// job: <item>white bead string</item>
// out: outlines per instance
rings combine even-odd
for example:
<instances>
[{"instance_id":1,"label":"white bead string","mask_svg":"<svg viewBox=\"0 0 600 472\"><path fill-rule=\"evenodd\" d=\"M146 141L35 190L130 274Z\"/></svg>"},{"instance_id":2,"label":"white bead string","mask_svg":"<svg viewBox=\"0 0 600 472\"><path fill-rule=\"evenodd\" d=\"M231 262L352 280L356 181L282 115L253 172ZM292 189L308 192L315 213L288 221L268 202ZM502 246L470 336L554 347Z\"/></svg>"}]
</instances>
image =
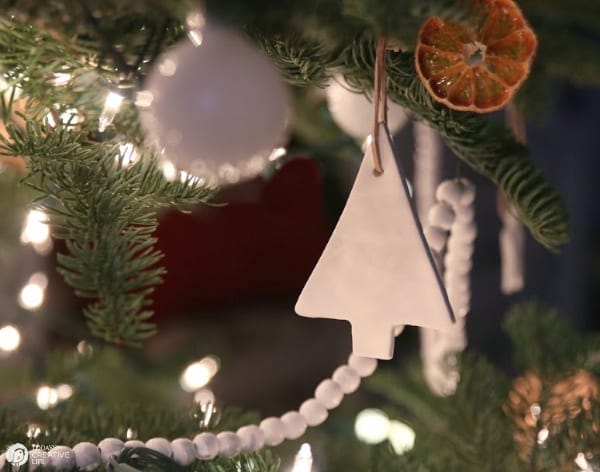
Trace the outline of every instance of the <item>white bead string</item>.
<instances>
[{"instance_id":1,"label":"white bead string","mask_svg":"<svg viewBox=\"0 0 600 472\"><path fill-rule=\"evenodd\" d=\"M204 432L197 435L192 439L178 438L172 441L158 437L150 439L144 443L137 440L124 441L113 437L104 439L96 445L89 442L78 443L72 448L57 446L47 452L48 464L59 470L69 470L75 466L81 470L93 470L102 463L106 464L112 456L118 455L125 447L145 447L161 453L183 466L190 464L197 459L208 460L218 457L232 457L242 452L250 452L259 450L264 446L276 446L288 439L296 439L303 435L307 428L320 425L327 419L329 410L337 407L342 401L344 394L351 394L359 388L361 378L371 375L376 369L378 360L351 355L347 364L337 367L331 378L323 380L316 388L314 397L304 401L297 411L290 411L279 417L270 417L265 419L258 425L248 425L240 427L236 432L226 431L215 433ZM35 457L35 449L29 452Z\"/></svg>"},{"instance_id":2,"label":"white bead string","mask_svg":"<svg viewBox=\"0 0 600 472\"><path fill-rule=\"evenodd\" d=\"M474 220L474 208L475 188L467 179L445 180L437 187L436 194L437 203L430 209L428 216L429 225L425 229L426 238L440 265L444 247L446 251L443 257L444 281L453 310L457 318L455 325L449 330L444 332L428 329L421 329L421 355L425 380L433 393L444 397L454 393L459 380L459 374L455 363L448 365L452 355L465 350L467 343L464 319L470 308L470 275L474 242L477 232Z\"/></svg>"},{"instance_id":3,"label":"white bead string","mask_svg":"<svg viewBox=\"0 0 600 472\"><path fill-rule=\"evenodd\" d=\"M102 463L108 463L111 457L120 454L125 447L145 447L161 453L183 466L189 465L196 460L209 460L219 457L232 457L242 452L256 451L265 446L277 446L287 439L296 439L303 435L308 427L314 427L323 423L328 417L328 411L339 406L345 394L351 394L357 390L362 378L370 376L376 369L378 360L351 355L347 363L337 368L331 377L322 381L315 390L314 397L303 402L297 411L290 411L279 417L267 417L257 425L241 426L236 432L226 431L217 433L203 432L191 439L179 438L170 441L161 437L152 438L145 442L132 440L126 442L114 437L104 439L96 445L89 442L78 443L72 449L65 446L57 446L48 452L49 463L58 470L70 469L74 466L81 470L92 470ZM469 309L470 290L469 281L470 262L476 230L473 220L474 187L467 180L445 181L435 191L438 202L429 212L429 225L424 230L432 251L441 254L447 242L444 277L450 299L456 314L464 318ZM457 331L436 344L423 359L425 365L432 365L439 362L441 355L464 344L462 318L457 319ZM448 230L452 233L448 239Z\"/></svg>"}]
</instances>

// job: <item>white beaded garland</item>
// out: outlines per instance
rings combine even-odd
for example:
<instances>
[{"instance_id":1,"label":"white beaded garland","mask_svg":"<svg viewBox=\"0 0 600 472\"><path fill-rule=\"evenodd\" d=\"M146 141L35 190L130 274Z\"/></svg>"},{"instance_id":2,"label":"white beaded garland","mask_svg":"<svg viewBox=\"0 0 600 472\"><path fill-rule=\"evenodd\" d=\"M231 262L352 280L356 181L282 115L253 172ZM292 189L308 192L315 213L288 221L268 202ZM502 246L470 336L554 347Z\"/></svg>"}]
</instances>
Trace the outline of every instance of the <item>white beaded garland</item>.
<instances>
[{"instance_id":1,"label":"white beaded garland","mask_svg":"<svg viewBox=\"0 0 600 472\"><path fill-rule=\"evenodd\" d=\"M219 450L218 455L224 457L232 457L240 453L241 449L241 442L238 436L234 433L229 431L218 433L217 436Z\"/></svg>"},{"instance_id":2,"label":"white beaded garland","mask_svg":"<svg viewBox=\"0 0 600 472\"><path fill-rule=\"evenodd\" d=\"M48 451L48 465L52 467L58 471L70 470L74 467L76 463L75 458L75 454L71 448L64 446L57 446Z\"/></svg>"},{"instance_id":3,"label":"white beaded garland","mask_svg":"<svg viewBox=\"0 0 600 472\"><path fill-rule=\"evenodd\" d=\"M215 435L211 433L204 432L199 434L194 437L193 442L196 447L198 454L199 459L209 460L216 457L219 451L219 446L218 441Z\"/></svg>"},{"instance_id":4,"label":"white beaded garland","mask_svg":"<svg viewBox=\"0 0 600 472\"><path fill-rule=\"evenodd\" d=\"M472 222L457 224L453 224L451 229L452 233L456 238L466 242L472 242L476 238L477 232L477 225L471 221Z\"/></svg>"},{"instance_id":5,"label":"white beaded garland","mask_svg":"<svg viewBox=\"0 0 600 472\"><path fill-rule=\"evenodd\" d=\"M81 442L74 446L73 450L75 457L75 464L79 470L94 470L102 461L99 449L96 445L90 442Z\"/></svg>"},{"instance_id":6,"label":"white beaded garland","mask_svg":"<svg viewBox=\"0 0 600 472\"><path fill-rule=\"evenodd\" d=\"M348 394L352 393L357 390L360 384L360 377L357 372L353 369L346 365L344 365L337 368L333 373L332 378L340 387L344 394Z\"/></svg>"},{"instance_id":7,"label":"white beaded garland","mask_svg":"<svg viewBox=\"0 0 600 472\"><path fill-rule=\"evenodd\" d=\"M190 465L195 459L210 460L218 456L231 457L243 451L255 451L261 449L264 445L277 446L286 439L295 439L303 435L308 426L317 426L328 418L328 409L337 407L345 394L354 392L360 384L361 378L373 374L378 362L374 359L351 355L347 364L337 368L330 379L326 379L320 383L315 392L315 397L304 402L297 411L290 411L279 417L270 417L263 420L259 425L248 425L240 427L236 432L225 431L215 434L204 432L196 435L192 441L186 438L179 438L172 441L159 437L153 438L144 443L138 440L130 440L125 443L117 438L105 438L97 445L83 442L76 445L72 451L73 463L70 467L76 466L83 470L91 470L101 462L107 463L111 456L119 454L125 448L146 447L173 458L180 465ZM71 449L60 445L66 451Z\"/></svg>"},{"instance_id":8,"label":"white beaded garland","mask_svg":"<svg viewBox=\"0 0 600 472\"><path fill-rule=\"evenodd\" d=\"M446 243L447 237L447 231L443 230L440 228L433 226L427 226L424 230L425 237L431 249L436 252L440 252L443 248Z\"/></svg>"},{"instance_id":9,"label":"white beaded garland","mask_svg":"<svg viewBox=\"0 0 600 472\"><path fill-rule=\"evenodd\" d=\"M455 206L456 220L462 223L469 222L474 220L475 212L473 206Z\"/></svg>"},{"instance_id":10,"label":"white beaded garland","mask_svg":"<svg viewBox=\"0 0 600 472\"><path fill-rule=\"evenodd\" d=\"M348 365L357 372L360 377L367 377L373 374L377 367L377 360L372 358L364 357L352 354L349 358Z\"/></svg>"},{"instance_id":11,"label":"white beaded garland","mask_svg":"<svg viewBox=\"0 0 600 472\"><path fill-rule=\"evenodd\" d=\"M457 181L453 180L448 180L441 183L437 188L435 194L438 201L446 202L453 206L460 204L463 194L462 186Z\"/></svg>"},{"instance_id":12,"label":"white beaded garland","mask_svg":"<svg viewBox=\"0 0 600 472\"><path fill-rule=\"evenodd\" d=\"M192 463L196 459L197 455L197 450L192 441L186 438L177 438L171 442L172 457L179 465L186 466Z\"/></svg>"},{"instance_id":13,"label":"white beaded garland","mask_svg":"<svg viewBox=\"0 0 600 472\"><path fill-rule=\"evenodd\" d=\"M337 407L341 403L344 394L341 389L339 385L331 379L324 379L318 386L315 391L315 398L320 402L328 409L332 409Z\"/></svg>"},{"instance_id":14,"label":"white beaded garland","mask_svg":"<svg viewBox=\"0 0 600 472\"><path fill-rule=\"evenodd\" d=\"M131 448L146 447L146 446L143 441L137 440L129 440L124 443L124 447L127 448Z\"/></svg>"},{"instance_id":15,"label":"white beaded garland","mask_svg":"<svg viewBox=\"0 0 600 472\"><path fill-rule=\"evenodd\" d=\"M239 428L236 433L240 440L240 444L241 450L249 452L254 451L261 449L264 445L265 441L265 436L263 431L256 425L247 425Z\"/></svg>"},{"instance_id":16,"label":"white beaded garland","mask_svg":"<svg viewBox=\"0 0 600 472\"><path fill-rule=\"evenodd\" d=\"M269 446L276 446L282 443L285 438L285 433L284 426L280 418L276 417L270 417L263 420L260 424L260 428L263 432L265 437L265 444Z\"/></svg>"},{"instance_id":17,"label":"white beaded garland","mask_svg":"<svg viewBox=\"0 0 600 472\"><path fill-rule=\"evenodd\" d=\"M288 439L296 439L302 436L305 432L307 428L307 422L303 415L297 411L290 411L281 416L281 420L283 424L285 437Z\"/></svg>"},{"instance_id":18,"label":"white beaded garland","mask_svg":"<svg viewBox=\"0 0 600 472\"><path fill-rule=\"evenodd\" d=\"M475 186L468 180L463 178L458 180L461 186L462 195L460 199L460 205L465 206L471 205L474 202L476 193Z\"/></svg>"},{"instance_id":19,"label":"white beaded garland","mask_svg":"<svg viewBox=\"0 0 600 472\"><path fill-rule=\"evenodd\" d=\"M432 226L436 226L442 229L446 230L450 230L455 220L455 214L452 208L446 203L440 202L431 208L428 214L428 221Z\"/></svg>"},{"instance_id":20,"label":"white beaded garland","mask_svg":"<svg viewBox=\"0 0 600 472\"><path fill-rule=\"evenodd\" d=\"M100 451L102 462L107 463L110 457L114 455L118 455L124 448L124 442L117 438L112 437L103 439L98 445Z\"/></svg>"},{"instance_id":21,"label":"white beaded garland","mask_svg":"<svg viewBox=\"0 0 600 472\"><path fill-rule=\"evenodd\" d=\"M322 423L326 420L328 416L328 412L324 405L314 398L306 400L300 407L299 411L301 415L305 418L306 422L310 426L316 426Z\"/></svg>"},{"instance_id":22,"label":"white beaded garland","mask_svg":"<svg viewBox=\"0 0 600 472\"><path fill-rule=\"evenodd\" d=\"M164 438L159 437L155 437L148 440L145 445L148 448L158 452L168 457L171 457L172 451L170 442Z\"/></svg>"}]
</instances>

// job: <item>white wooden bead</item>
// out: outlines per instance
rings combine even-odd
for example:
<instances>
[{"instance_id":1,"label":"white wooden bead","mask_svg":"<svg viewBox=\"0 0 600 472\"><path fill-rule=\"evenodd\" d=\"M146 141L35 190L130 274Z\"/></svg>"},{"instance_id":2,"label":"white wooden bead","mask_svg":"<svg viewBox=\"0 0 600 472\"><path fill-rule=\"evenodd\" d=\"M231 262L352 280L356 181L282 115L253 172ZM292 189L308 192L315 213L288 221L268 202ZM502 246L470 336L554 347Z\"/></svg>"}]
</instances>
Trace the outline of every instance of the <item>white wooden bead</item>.
<instances>
[{"instance_id":1,"label":"white wooden bead","mask_svg":"<svg viewBox=\"0 0 600 472\"><path fill-rule=\"evenodd\" d=\"M263 432L265 437L265 444L269 446L276 446L282 443L285 438L284 426L280 418L276 417L270 417L263 420L260 424L260 428Z\"/></svg>"},{"instance_id":2,"label":"white wooden bead","mask_svg":"<svg viewBox=\"0 0 600 472\"><path fill-rule=\"evenodd\" d=\"M462 198L463 194L463 187L458 181L454 180L446 180L438 185L435 194L437 200L446 202L453 206L458 205Z\"/></svg>"},{"instance_id":3,"label":"white wooden bead","mask_svg":"<svg viewBox=\"0 0 600 472\"><path fill-rule=\"evenodd\" d=\"M86 471L94 470L102 461L99 449L96 445L90 442L82 442L77 444L72 448L75 455L75 462L78 469Z\"/></svg>"},{"instance_id":4,"label":"white wooden bead","mask_svg":"<svg viewBox=\"0 0 600 472\"><path fill-rule=\"evenodd\" d=\"M315 398L324 405L327 409L331 409L336 408L340 404L342 400L344 395L339 385L331 379L326 379L321 382L318 386L315 391Z\"/></svg>"},{"instance_id":5,"label":"white wooden bead","mask_svg":"<svg viewBox=\"0 0 600 472\"><path fill-rule=\"evenodd\" d=\"M158 452L168 457L171 457L172 452L170 443L167 439L160 437L156 437L148 440L145 445L148 448Z\"/></svg>"},{"instance_id":6,"label":"white wooden bead","mask_svg":"<svg viewBox=\"0 0 600 472\"><path fill-rule=\"evenodd\" d=\"M377 360L372 358L364 357L353 354L349 357L348 365L358 373L362 377L367 377L373 374L377 367Z\"/></svg>"},{"instance_id":7,"label":"white wooden bead","mask_svg":"<svg viewBox=\"0 0 600 472\"><path fill-rule=\"evenodd\" d=\"M477 227L475 222L470 222L468 223L456 223L452 225L451 232L452 236L466 242L471 242L475 240L477 233Z\"/></svg>"},{"instance_id":8,"label":"white wooden bead","mask_svg":"<svg viewBox=\"0 0 600 472\"><path fill-rule=\"evenodd\" d=\"M443 249L447 239L447 232L436 226L429 225L425 227L424 232L428 244L433 251L439 252Z\"/></svg>"},{"instance_id":9,"label":"white wooden bead","mask_svg":"<svg viewBox=\"0 0 600 472\"><path fill-rule=\"evenodd\" d=\"M476 193L475 186L467 179L459 179L461 185L462 195L460 200L460 204L464 206L470 205L474 202Z\"/></svg>"},{"instance_id":10,"label":"white wooden bead","mask_svg":"<svg viewBox=\"0 0 600 472\"><path fill-rule=\"evenodd\" d=\"M457 317L463 318L468 314L470 310L469 305L463 305L456 307L454 310L455 313Z\"/></svg>"},{"instance_id":11,"label":"white wooden bead","mask_svg":"<svg viewBox=\"0 0 600 472\"><path fill-rule=\"evenodd\" d=\"M360 377L357 372L353 369L346 365L344 365L337 368L333 373L332 378L340 387L344 394L348 394L352 393L357 390L360 384Z\"/></svg>"},{"instance_id":12,"label":"white wooden bead","mask_svg":"<svg viewBox=\"0 0 600 472\"><path fill-rule=\"evenodd\" d=\"M455 215L453 210L448 204L441 202L433 206L429 211L428 216L428 220L431 225L446 230L450 229L455 220Z\"/></svg>"},{"instance_id":13,"label":"white wooden bead","mask_svg":"<svg viewBox=\"0 0 600 472\"><path fill-rule=\"evenodd\" d=\"M197 451L192 441L186 438L177 438L171 442L172 459L180 465L185 466L190 464L196 460L197 456Z\"/></svg>"},{"instance_id":14,"label":"white wooden bead","mask_svg":"<svg viewBox=\"0 0 600 472\"><path fill-rule=\"evenodd\" d=\"M138 440L129 440L124 443L124 447L127 448L131 448L146 447L146 446L142 441Z\"/></svg>"},{"instance_id":15,"label":"white wooden bead","mask_svg":"<svg viewBox=\"0 0 600 472\"><path fill-rule=\"evenodd\" d=\"M447 270L460 274L465 274L471 271L472 265L472 258L464 258L457 255L453 252L448 252L444 259L444 264Z\"/></svg>"},{"instance_id":16,"label":"white wooden bead","mask_svg":"<svg viewBox=\"0 0 600 472\"><path fill-rule=\"evenodd\" d=\"M124 443L119 438L104 438L98 445L103 463L107 463L110 457L114 455L118 455L122 451L124 447Z\"/></svg>"},{"instance_id":17,"label":"white wooden bead","mask_svg":"<svg viewBox=\"0 0 600 472\"><path fill-rule=\"evenodd\" d=\"M445 285L448 291L466 291L470 289L470 284L469 275L457 274L451 271L447 271L444 276Z\"/></svg>"},{"instance_id":18,"label":"white wooden bead","mask_svg":"<svg viewBox=\"0 0 600 472\"><path fill-rule=\"evenodd\" d=\"M199 458L205 460L209 460L215 458L217 455L219 450L218 445L218 441L215 435L211 433L204 432L199 434L194 437L193 442L196 447L197 453Z\"/></svg>"},{"instance_id":19,"label":"white wooden bead","mask_svg":"<svg viewBox=\"0 0 600 472\"><path fill-rule=\"evenodd\" d=\"M76 463L75 459L75 455L72 449L66 446L57 446L48 451L48 465L52 467L58 471L70 470L74 467Z\"/></svg>"},{"instance_id":20,"label":"white wooden bead","mask_svg":"<svg viewBox=\"0 0 600 472\"><path fill-rule=\"evenodd\" d=\"M314 398L306 400L300 407L299 410L300 414L304 417L308 426L315 426L319 425L325 421L328 416L328 412L324 405Z\"/></svg>"},{"instance_id":21,"label":"white wooden bead","mask_svg":"<svg viewBox=\"0 0 600 472\"><path fill-rule=\"evenodd\" d=\"M471 205L466 206L458 205L460 206L454 207L454 209L456 216L456 221L462 223L466 223L470 222L474 220L475 212L475 208Z\"/></svg>"},{"instance_id":22,"label":"white wooden bead","mask_svg":"<svg viewBox=\"0 0 600 472\"><path fill-rule=\"evenodd\" d=\"M241 450L249 452L254 451L261 449L264 445L265 441L265 436L263 431L256 425L247 425L239 428L236 433L240 440L240 444Z\"/></svg>"},{"instance_id":23,"label":"white wooden bead","mask_svg":"<svg viewBox=\"0 0 600 472\"><path fill-rule=\"evenodd\" d=\"M472 257L474 250L473 244L459 240L455 238L450 238L447 249L447 253L453 254L453 257L465 259L468 259Z\"/></svg>"},{"instance_id":24,"label":"white wooden bead","mask_svg":"<svg viewBox=\"0 0 600 472\"><path fill-rule=\"evenodd\" d=\"M302 436L305 432L307 428L307 424L306 420L303 415L296 411L290 411L281 416L281 420L283 424L285 437L288 439L296 439Z\"/></svg>"},{"instance_id":25,"label":"white wooden bead","mask_svg":"<svg viewBox=\"0 0 600 472\"><path fill-rule=\"evenodd\" d=\"M240 440L236 434L229 431L225 431L217 434L217 438L219 446L219 455L223 457L232 457L240 453L241 449L241 445Z\"/></svg>"}]
</instances>

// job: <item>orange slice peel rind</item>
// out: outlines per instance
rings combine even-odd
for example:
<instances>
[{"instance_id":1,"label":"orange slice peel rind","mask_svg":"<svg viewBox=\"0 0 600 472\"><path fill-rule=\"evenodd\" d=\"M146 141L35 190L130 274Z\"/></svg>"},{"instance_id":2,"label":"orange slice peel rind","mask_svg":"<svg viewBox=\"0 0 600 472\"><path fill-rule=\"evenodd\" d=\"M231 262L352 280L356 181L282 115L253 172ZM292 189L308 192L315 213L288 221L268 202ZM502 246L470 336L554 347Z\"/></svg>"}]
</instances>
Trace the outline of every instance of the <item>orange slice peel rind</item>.
<instances>
[{"instance_id":1,"label":"orange slice peel rind","mask_svg":"<svg viewBox=\"0 0 600 472\"><path fill-rule=\"evenodd\" d=\"M466 23L434 17L428 18L420 29L415 54L415 64L417 73L428 92L435 100L454 110L487 113L501 109L508 103L528 76L537 48L537 37L528 25L519 8L512 0L475 0L476 9L470 28Z\"/></svg>"}]
</instances>

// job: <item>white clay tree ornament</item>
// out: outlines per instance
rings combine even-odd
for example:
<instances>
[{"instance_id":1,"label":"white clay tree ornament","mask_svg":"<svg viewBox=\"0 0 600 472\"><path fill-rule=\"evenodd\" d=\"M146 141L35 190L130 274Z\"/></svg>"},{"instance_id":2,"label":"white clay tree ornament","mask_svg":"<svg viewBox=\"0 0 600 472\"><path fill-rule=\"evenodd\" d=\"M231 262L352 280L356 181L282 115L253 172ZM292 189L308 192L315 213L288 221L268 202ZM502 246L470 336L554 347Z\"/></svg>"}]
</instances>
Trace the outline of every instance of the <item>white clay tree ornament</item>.
<instances>
[{"instance_id":1,"label":"white clay tree ornament","mask_svg":"<svg viewBox=\"0 0 600 472\"><path fill-rule=\"evenodd\" d=\"M344 210L325 249L298 299L295 309L298 314L309 317L324 317L347 320L352 324L353 352L360 356L389 360L393 355L395 326L410 325L445 330L452 328L454 318L445 289L427 244L402 171L396 159L392 140L385 124L379 123L379 153L384 173L378 174L373 173L372 146L368 147Z\"/></svg>"}]
</instances>

